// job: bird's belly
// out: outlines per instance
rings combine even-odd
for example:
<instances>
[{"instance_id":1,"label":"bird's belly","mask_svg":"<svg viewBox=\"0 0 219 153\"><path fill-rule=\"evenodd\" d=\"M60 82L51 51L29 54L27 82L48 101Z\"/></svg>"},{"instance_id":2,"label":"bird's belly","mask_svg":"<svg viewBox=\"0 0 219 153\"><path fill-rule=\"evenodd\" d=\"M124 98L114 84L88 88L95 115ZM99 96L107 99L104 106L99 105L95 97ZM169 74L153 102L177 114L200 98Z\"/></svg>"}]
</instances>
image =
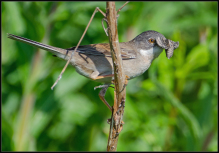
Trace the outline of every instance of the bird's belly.
<instances>
[{"instance_id":1,"label":"bird's belly","mask_svg":"<svg viewBox=\"0 0 219 153\"><path fill-rule=\"evenodd\" d=\"M140 63L136 61L133 60L132 64L130 66L130 62L129 64L126 64L126 61L123 62L125 75L127 75L129 78L130 79L134 78L142 74L150 67L151 63L150 61L141 61ZM132 60L127 61L129 62Z\"/></svg>"},{"instance_id":2,"label":"bird's belly","mask_svg":"<svg viewBox=\"0 0 219 153\"><path fill-rule=\"evenodd\" d=\"M112 74L113 69L111 65L112 63L110 62L111 58L109 59L103 56L98 56L87 55L75 53L71 61L71 63L75 68L78 73L88 78L98 82L111 82L112 78L110 77L95 80L95 78L92 78L92 74L95 73L99 75L97 76L102 76Z\"/></svg>"},{"instance_id":3,"label":"bird's belly","mask_svg":"<svg viewBox=\"0 0 219 153\"><path fill-rule=\"evenodd\" d=\"M113 69L112 58L110 58L102 56L98 56L79 54L76 52L73 57L71 61L71 64L75 67L77 72L82 75L88 78L98 82L103 82L107 83L112 81L113 77L108 77L100 79L95 80L92 76L93 73L97 73L99 77L100 76L109 75L114 73ZM123 60L123 65L125 76L126 74L129 78L130 79L134 78L142 74L148 69L151 64L151 61L143 59L140 59L141 62L140 63L138 58L138 60L134 59L129 59L131 60Z\"/></svg>"}]
</instances>

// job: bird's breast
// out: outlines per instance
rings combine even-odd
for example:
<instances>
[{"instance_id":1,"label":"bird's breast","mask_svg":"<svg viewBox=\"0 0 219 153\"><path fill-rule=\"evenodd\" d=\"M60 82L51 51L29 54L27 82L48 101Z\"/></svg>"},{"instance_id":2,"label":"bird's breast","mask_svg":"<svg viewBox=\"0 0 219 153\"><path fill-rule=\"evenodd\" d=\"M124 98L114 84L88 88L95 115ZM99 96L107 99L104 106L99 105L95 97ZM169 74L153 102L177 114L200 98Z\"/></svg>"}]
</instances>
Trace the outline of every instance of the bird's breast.
<instances>
[{"instance_id":1,"label":"bird's breast","mask_svg":"<svg viewBox=\"0 0 219 153\"><path fill-rule=\"evenodd\" d=\"M137 58L129 60L123 60L123 63L125 74L129 76L130 78L131 79L136 77L144 73L150 66L153 60L159 56L163 49L157 46L152 47L154 48L148 49L140 49L139 51L139 55L138 53Z\"/></svg>"},{"instance_id":2,"label":"bird's breast","mask_svg":"<svg viewBox=\"0 0 219 153\"><path fill-rule=\"evenodd\" d=\"M141 56L144 58L149 59L147 60L152 60L158 57L163 50L161 47L155 46L149 49L140 49L140 51L139 51Z\"/></svg>"}]
</instances>

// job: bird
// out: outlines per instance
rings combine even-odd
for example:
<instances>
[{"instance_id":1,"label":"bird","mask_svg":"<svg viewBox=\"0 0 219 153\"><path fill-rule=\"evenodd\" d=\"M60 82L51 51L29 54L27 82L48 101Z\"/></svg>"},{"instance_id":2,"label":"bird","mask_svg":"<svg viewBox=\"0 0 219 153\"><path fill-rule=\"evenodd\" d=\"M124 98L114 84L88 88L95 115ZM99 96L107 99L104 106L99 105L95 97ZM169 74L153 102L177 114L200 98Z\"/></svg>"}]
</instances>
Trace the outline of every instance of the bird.
<instances>
[{"instance_id":1,"label":"bird","mask_svg":"<svg viewBox=\"0 0 219 153\"><path fill-rule=\"evenodd\" d=\"M102 88L99 93L99 97L108 108L112 111L112 108L105 99L105 94L108 88L112 83L114 75L113 65L110 47L110 44L106 43L102 43L85 45L79 46L75 52L75 47L64 49L44 44L25 38L11 34L8 34L8 38L22 42L42 49L51 52L55 56L64 60L69 60L72 54L73 54L70 64L74 67L79 74L84 76L90 79L104 84L94 88ZM165 48L166 55L168 59L172 57L175 49L179 47L179 42L175 42L171 40L166 38L160 33L156 31L152 30L148 30L138 35L133 39L127 42L121 42L119 43L124 72L128 79L129 80L134 78L144 73L150 66L153 60L157 58Z\"/></svg>"}]
</instances>

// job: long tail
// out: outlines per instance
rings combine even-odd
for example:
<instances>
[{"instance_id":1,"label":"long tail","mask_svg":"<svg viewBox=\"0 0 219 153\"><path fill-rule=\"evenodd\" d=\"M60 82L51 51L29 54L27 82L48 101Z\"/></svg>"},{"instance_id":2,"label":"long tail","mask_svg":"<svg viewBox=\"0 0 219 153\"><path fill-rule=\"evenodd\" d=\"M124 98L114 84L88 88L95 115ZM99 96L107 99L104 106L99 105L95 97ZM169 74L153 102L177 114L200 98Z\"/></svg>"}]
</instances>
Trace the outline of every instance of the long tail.
<instances>
[{"instance_id":1,"label":"long tail","mask_svg":"<svg viewBox=\"0 0 219 153\"><path fill-rule=\"evenodd\" d=\"M54 54L60 58L65 59L66 55L69 52L65 49L63 49L47 45L31 40L29 40L29 39L18 36L12 34L8 34L8 38L13 39L18 41L23 42L30 45L37 47L50 52Z\"/></svg>"}]
</instances>

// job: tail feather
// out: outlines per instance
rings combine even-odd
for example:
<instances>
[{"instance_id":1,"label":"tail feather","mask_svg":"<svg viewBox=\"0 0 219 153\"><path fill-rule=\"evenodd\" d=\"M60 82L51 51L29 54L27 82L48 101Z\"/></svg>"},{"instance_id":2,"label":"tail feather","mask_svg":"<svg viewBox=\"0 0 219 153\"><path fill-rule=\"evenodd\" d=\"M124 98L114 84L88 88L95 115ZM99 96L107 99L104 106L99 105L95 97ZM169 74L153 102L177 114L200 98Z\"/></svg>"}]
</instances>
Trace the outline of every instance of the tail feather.
<instances>
[{"instance_id":1,"label":"tail feather","mask_svg":"<svg viewBox=\"0 0 219 153\"><path fill-rule=\"evenodd\" d=\"M37 47L50 52L54 54L59 57L64 59L66 55L69 52L65 49L63 49L55 47L48 45L43 44L29 39L18 36L12 34L8 34L8 38L22 42L26 43L27 44Z\"/></svg>"}]
</instances>

